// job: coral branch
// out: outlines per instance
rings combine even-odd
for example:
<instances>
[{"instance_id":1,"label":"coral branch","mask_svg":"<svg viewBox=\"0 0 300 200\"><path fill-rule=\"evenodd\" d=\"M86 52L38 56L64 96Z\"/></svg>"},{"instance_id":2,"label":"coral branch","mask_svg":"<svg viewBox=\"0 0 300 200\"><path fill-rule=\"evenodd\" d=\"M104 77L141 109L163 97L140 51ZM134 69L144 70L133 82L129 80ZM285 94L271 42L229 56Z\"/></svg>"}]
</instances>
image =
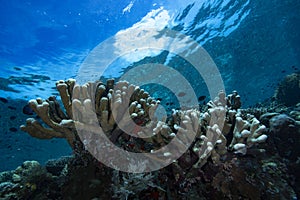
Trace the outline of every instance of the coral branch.
<instances>
[{"instance_id":1,"label":"coral branch","mask_svg":"<svg viewBox=\"0 0 300 200\"><path fill-rule=\"evenodd\" d=\"M210 157L214 163L218 163L220 159L227 151L227 147L237 153L247 154L247 148L264 141L268 138L264 133L265 128L253 115L244 120L240 115L239 110L241 104L239 96L236 91L226 97L225 92L221 91L213 101L208 102L208 110L202 114L198 109L174 110L168 118L164 117L161 121L156 118L155 113L160 103L154 99L142 89L125 81L115 82L109 79L105 84L101 82L87 83L81 86L76 84L74 78L66 81L58 81L56 85L61 97L64 106L64 110L60 108L59 103L55 97L49 97L46 101L39 98L29 101L29 105L40 118L42 123L32 118L28 119L25 125L20 126L22 130L28 132L31 136L42 139L65 138L73 149L80 148L79 152L92 144L96 144L100 138L96 138L100 129L113 143L117 143L126 150L137 152L152 152L168 144L176 137L178 141L176 144L178 149L186 149L186 144L193 141L183 158L179 159L177 165L184 168L189 168L193 166L197 168L203 166ZM170 156L170 152L165 152L164 157L156 161L161 163ZM98 154L98 146L88 151ZM84 132L83 136L79 137L78 131ZM74 145L79 143L84 145Z\"/></svg>"}]
</instances>

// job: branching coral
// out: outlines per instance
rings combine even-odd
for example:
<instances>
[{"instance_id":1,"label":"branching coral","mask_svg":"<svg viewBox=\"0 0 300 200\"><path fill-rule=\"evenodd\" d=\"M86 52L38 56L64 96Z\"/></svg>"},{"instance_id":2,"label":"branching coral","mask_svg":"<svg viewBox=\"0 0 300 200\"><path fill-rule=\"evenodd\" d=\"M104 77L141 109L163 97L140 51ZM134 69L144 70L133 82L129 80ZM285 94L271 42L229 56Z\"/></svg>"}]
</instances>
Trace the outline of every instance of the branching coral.
<instances>
[{"instance_id":1,"label":"branching coral","mask_svg":"<svg viewBox=\"0 0 300 200\"><path fill-rule=\"evenodd\" d=\"M268 135L264 134L266 132L266 128L264 125L260 125L260 123L254 116L250 115L249 115L247 120L243 120L240 116L236 117L235 124L233 132L233 139L229 147L233 149L236 153L240 153L244 155L247 153L247 149L251 147L255 144L261 143L266 141Z\"/></svg>"},{"instance_id":2,"label":"branching coral","mask_svg":"<svg viewBox=\"0 0 300 200\"><path fill-rule=\"evenodd\" d=\"M242 105L241 103L240 96L236 90L235 90L231 93L233 94L229 94L226 99L227 99L227 105L230 109L234 109L236 110L242 107L240 106Z\"/></svg>"},{"instance_id":3,"label":"branching coral","mask_svg":"<svg viewBox=\"0 0 300 200\"><path fill-rule=\"evenodd\" d=\"M248 148L257 143L265 141L267 137L263 132L265 127L260 125L258 120L252 116L247 119L243 119L237 114L241 104L239 96L236 91L232 94L227 96L221 91L216 99L208 103L209 108L207 112L201 113L198 109L194 108L183 110L173 110L172 115L166 118L161 121L156 118L155 111L159 105L159 101L155 100L144 90L125 81L114 83L114 80L109 80L105 83L99 82L87 83L81 86L77 85L74 79L70 79L66 81L58 81L56 85L64 107L64 111L60 106L59 101L54 97L50 97L46 100L38 99L29 101L29 105L40 118L42 122L33 118L28 119L26 125L21 126L22 130L28 132L31 136L44 139L57 138L65 138L73 149L82 150L91 143L96 144L99 139L94 137L99 129L99 125L105 135L114 143L126 150L137 152L151 152L158 149L167 144L176 136L180 135L179 140L184 145L191 137L195 138L185 154L174 163L181 168L186 169L193 167L197 168L203 166L209 157L216 163L219 161L221 156L227 152L227 146L237 152L246 154ZM93 145L94 149L88 149L92 153L100 153L97 145ZM169 158L169 152L164 152L165 159ZM83 136L79 137L78 131L84 131ZM182 148L180 142L178 148Z\"/></svg>"},{"instance_id":4,"label":"branching coral","mask_svg":"<svg viewBox=\"0 0 300 200\"><path fill-rule=\"evenodd\" d=\"M76 139L72 117L72 112L70 98L70 94L72 94L72 89L75 83L75 80L71 79L66 82L61 82L63 81L57 83L57 88L60 93L65 108L67 113L64 113L60 107L59 103L54 96L50 97L46 100L39 98L29 101L29 106L33 109L35 113L39 116L46 126L44 126L37 120L33 118L28 118L25 125L20 126L21 130L28 132L31 136L42 139L61 138L65 138L72 147L74 147L74 143Z\"/></svg>"}]
</instances>

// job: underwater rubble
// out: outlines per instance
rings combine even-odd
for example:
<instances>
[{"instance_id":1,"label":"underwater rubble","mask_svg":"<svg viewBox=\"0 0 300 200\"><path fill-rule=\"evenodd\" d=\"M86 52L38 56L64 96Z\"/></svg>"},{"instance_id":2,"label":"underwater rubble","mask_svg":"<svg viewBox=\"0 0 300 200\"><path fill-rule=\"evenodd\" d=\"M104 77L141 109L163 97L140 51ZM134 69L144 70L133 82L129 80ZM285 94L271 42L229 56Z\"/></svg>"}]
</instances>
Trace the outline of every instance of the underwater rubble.
<instances>
[{"instance_id":1,"label":"underwater rubble","mask_svg":"<svg viewBox=\"0 0 300 200\"><path fill-rule=\"evenodd\" d=\"M74 152L73 156L48 161L44 167L36 161L26 161L17 169L0 173L0 199L155 199L296 199L300 194L300 158L300 103L291 103L281 90L285 88L290 88L289 83L294 84L295 75L292 75L293 81L283 81L277 90L274 99L254 107L241 109L242 102L238 92L234 91L227 96L222 90L215 99L210 101L200 109L194 108L189 108L181 110L173 110L163 122L153 116L160 102L151 97L146 91L125 81L117 82L108 79L106 83L100 82L88 83L82 86L76 85L76 81L72 79L57 82L56 87L60 94L62 104L53 96L45 100L39 98L29 101L29 106L40 118L28 118L25 125L19 127L33 137L42 139L61 138L66 139ZM86 112L94 107L97 118L97 125L101 127L108 138L116 145L128 151L139 153L149 152L156 150L169 143L180 131L188 135L196 135L191 145L183 155L169 165L156 171L141 173L129 173L115 170L106 166L100 162L86 149L86 145L95 142L93 135L88 135L82 140L79 135L76 128L87 125L91 131L96 124ZM150 138L137 138L127 134L120 128L118 123L126 124L130 120L156 133ZM130 119L125 115L125 109L129 108ZM140 134L139 129L134 128L132 132ZM125 94L132 94L129 100Z\"/></svg>"}]
</instances>

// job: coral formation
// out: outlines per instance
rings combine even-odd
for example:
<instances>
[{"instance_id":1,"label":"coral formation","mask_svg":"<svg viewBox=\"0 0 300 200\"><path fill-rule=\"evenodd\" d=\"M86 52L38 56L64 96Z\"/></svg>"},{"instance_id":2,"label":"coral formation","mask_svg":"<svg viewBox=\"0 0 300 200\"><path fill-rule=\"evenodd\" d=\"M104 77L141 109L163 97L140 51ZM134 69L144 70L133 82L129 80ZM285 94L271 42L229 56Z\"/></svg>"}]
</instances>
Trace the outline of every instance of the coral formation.
<instances>
[{"instance_id":1,"label":"coral formation","mask_svg":"<svg viewBox=\"0 0 300 200\"><path fill-rule=\"evenodd\" d=\"M73 148L75 140L76 135L74 135L74 131L71 129L75 127L70 123L74 122L71 119L72 115L71 110L71 106L67 104L66 100L70 100L70 96L65 96L69 94L62 89L66 89L68 84L71 86L67 88L73 89L72 83L76 83L72 79L67 82L61 83L57 82L57 88L60 93L62 99L67 113L66 115L60 107L59 103L53 95L46 100L42 100L41 98L34 99L29 101L29 105L33 110L41 119L48 127L43 127L39 121L33 118L28 118L26 122L26 126L20 126L21 130L28 132L31 136L42 139L61 138L65 138Z\"/></svg>"},{"instance_id":2,"label":"coral formation","mask_svg":"<svg viewBox=\"0 0 300 200\"><path fill-rule=\"evenodd\" d=\"M233 109L237 110L237 109L241 108L242 104L241 101L240 96L236 90L234 90L231 95L230 93L227 97L227 107L228 105L229 109Z\"/></svg>"},{"instance_id":3,"label":"coral formation","mask_svg":"<svg viewBox=\"0 0 300 200\"><path fill-rule=\"evenodd\" d=\"M80 141L77 130L87 130L90 132L100 125L102 129L112 142L117 143L125 149L136 152L150 152L159 148L167 144L175 137L178 132L182 132L186 137L195 136L193 143L186 154L192 155L193 158L189 158L189 163L180 162L179 165L186 166L201 166L205 164L207 159L210 157L217 162L222 155L226 153L227 149L226 144L230 143L229 148L246 155L247 148L251 148L254 143L264 142L268 137L263 133L265 127L260 125L258 120L252 116L247 119L242 119L237 113L237 109L241 106L240 98L236 91L226 97L225 92L220 92L218 97L213 101L208 102L209 109L203 113L194 108L183 110L173 110L173 114L165 122L158 120L155 116L155 111L159 104L159 101L154 100L148 93L136 86L132 85L125 81L119 82L115 84L113 80L108 80L105 86L102 82L88 83L82 86L76 85L75 79L70 79L66 81L58 81L56 85L61 97L65 109L64 113L55 97L50 97L46 100L38 99L29 101L30 106L42 120L46 126L44 126L38 121L32 118L28 119L26 125L21 126L21 130L28 132L31 136L44 139L54 138L52 137L65 138L74 149L80 151L84 149L84 146L97 140L89 133L85 134ZM142 136L146 132L153 132L153 136L136 139L135 135ZM97 146L94 145L95 149L89 149L90 152L97 152ZM234 136L231 138L225 136L229 134ZM139 130L143 126L146 130ZM233 130L233 132L225 132L229 130ZM96 118L92 115L96 114ZM130 143L135 145L128 145Z\"/></svg>"},{"instance_id":4,"label":"coral formation","mask_svg":"<svg viewBox=\"0 0 300 200\"><path fill-rule=\"evenodd\" d=\"M7 199L93 199L185 199L281 199L292 199L296 197L295 193L288 183L287 170L284 164L271 156L260 162L255 157L240 157L238 160L232 153L218 165L209 162L200 169L193 168L189 171L177 171L174 165L155 172L137 174L125 173L89 163L88 165L83 165L74 158L70 157L68 160L58 161L60 164L65 162L65 169L55 175L51 173L45 173L45 168L39 166L34 174L40 174L38 177L32 178L32 174L28 173L28 169L21 166L15 170L0 173L0 199ZM13 182L12 175L17 173L22 174L22 182ZM173 173L180 174L174 177Z\"/></svg>"},{"instance_id":5,"label":"coral formation","mask_svg":"<svg viewBox=\"0 0 300 200\"><path fill-rule=\"evenodd\" d=\"M287 75L279 84L279 85L276 90L274 97L278 102L282 103L287 106L293 106L300 102L300 73L292 73L294 74Z\"/></svg>"},{"instance_id":6,"label":"coral formation","mask_svg":"<svg viewBox=\"0 0 300 200\"><path fill-rule=\"evenodd\" d=\"M22 165L18 167L14 170L9 172L2 172L0 176L0 183L1 181L0 190L0 199L31 199L36 191L45 189L47 184L52 179L52 175L46 171L47 170L36 161L25 161Z\"/></svg>"},{"instance_id":7,"label":"coral formation","mask_svg":"<svg viewBox=\"0 0 300 200\"><path fill-rule=\"evenodd\" d=\"M64 158L64 160L48 162L46 169L54 176L62 177L63 182L61 195L67 198L85 198L88 193L88 198L143 199L176 199L189 198L218 199L222 198L235 199L247 197L252 199L271 198L292 198L296 196L293 190L287 183L288 179L284 168L279 165L279 157L271 158L267 154L265 161L261 163L257 161L256 156L264 156L264 150L260 144L267 141L270 125L262 125L258 119L266 112L240 109L241 103L239 95L236 91L227 96L222 90L214 100L208 102L205 110L200 112L198 108L187 108L180 110L173 110L171 114L160 119L156 118L155 111L160 105L159 101L154 99L145 91L124 81L115 83L110 79L105 84L101 82L89 83L82 86L77 85L74 79L66 81L59 81L56 86L60 94L64 109L60 107L59 101L52 96L46 100L38 99L29 101L30 107L39 115L41 120L28 119L26 124L20 128L35 137L46 139L56 137L65 138L74 150L75 154L74 158ZM185 141L187 137L194 136L193 142L182 156L166 167L150 173L133 174L110 169L97 161L90 152L94 153L97 149L87 152L85 146L98 140L91 134L99 125L110 140L119 147L132 152L151 152L168 144L180 133L184 133L180 141ZM264 123L268 124L278 114L273 112L262 117ZM77 130L88 130L80 139ZM150 137L144 137L138 138L134 136L144 136L147 131L154 134ZM271 179L282 180L282 184L274 185ZM270 185L269 190L261 191L262 185ZM146 167L147 163L142 163L137 166ZM250 153L251 157L239 157ZM164 157L168 159L169 153L165 152ZM1 188L11 188L9 184ZM253 165L255 166L255 170L248 167ZM87 193L74 192L79 190ZM106 187L109 183L113 187ZM99 192L99 188L106 193ZM16 175L15 180L20 179ZM244 183L244 187L238 183Z\"/></svg>"},{"instance_id":8,"label":"coral formation","mask_svg":"<svg viewBox=\"0 0 300 200\"><path fill-rule=\"evenodd\" d=\"M279 154L283 157L287 158L292 161L296 161L299 157L300 152L299 145L300 138L300 134L297 127L296 122L294 119L285 114L280 114L270 119L270 131L273 136L274 140L274 142L279 151Z\"/></svg>"},{"instance_id":9,"label":"coral formation","mask_svg":"<svg viewBox=\"0 0 300 200\"><path fill-rule=\"evenodd\" d=\"M296 124L300 125L300 103L296 104L296 105L295 109L290 112L289 115L296 120Z\"/></svg>"},{"instance_id":10,"label":"coral formation","mask_svg":"<svg viewBox=\"0 0 300 200\"><path fill-rule=\"evenodd\" d=\"M253 145L261 143L266 141L267 137L266 132L266 128L264 125L260 125L260 122L252 115L248 115L248 119L243 121L242 117L238 116L235 119L235 124L233 132L233 139L230 145L229 144L229 148L232 148L236 153L240 153L244 155L247 153L247 149L251 147Z\"/></svg>"}]
</instances>

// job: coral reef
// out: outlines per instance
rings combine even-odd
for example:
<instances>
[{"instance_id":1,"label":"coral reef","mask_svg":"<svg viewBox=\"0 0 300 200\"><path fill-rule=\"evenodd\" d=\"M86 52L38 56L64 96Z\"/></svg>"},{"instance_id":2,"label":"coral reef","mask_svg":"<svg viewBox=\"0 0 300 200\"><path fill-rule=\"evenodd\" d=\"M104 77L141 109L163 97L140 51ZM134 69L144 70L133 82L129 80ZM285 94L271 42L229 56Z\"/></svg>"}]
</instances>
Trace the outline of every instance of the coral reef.
<instances>
[{"instance_id":1,"label":"coral reef","mask_svg":"<svg viewBox=\"0 0 300 200\"><path fill-rule=\"evenodd\" d=\"M237 109L241 108L242 104L241 101L240 96L236 90L234 90L231 95L230 93L227 97L227 107L228 105L229 109L233 109L237 110Z\"/></svg>"},{"instance_id":2,"label":"coral reef","mask_svg":"<svg viewBox=\"0 0 300 200\"><path fill-rule=\"evenodd\" d=\"M290 111L289 115L296 120L296 124L300 125L300 103L298 103L298 105L297 103L294 109L295 110Z\"/></svg>"},{"instance_id":3,"label":"coral reef","mask_svg":"<svg viewBox=\"0 0 300 200\"><path fill-rule=\"evenodd\" d=\"M173 113L166 122L157 120L155 116L155 111L159 104L159 102L150 97L148 93L136 86L132 85L125 81L119 82L115 84L113 80L108 80L105 86L102 82L88 83L82 86L76 85L75 79L70 79L66 81L58 81L56 85L61 97L65 109L65 113L60 107L58 102L55 97L50 97L46 100L38 99L34 100L30 100L29 105L49 128L45 127L38 121L33 118L28 119L26 125L21 125L21 130L28 132L31 136L44 139L48 139L54 137L66 139L74 150L80 151L84 149L83 146L96 141L90 133L86 133L80 140L76 129L92 131L99 125L112 142L117 143L125 149L135 152L150 152L159 148L167 144L175 137L178 132L182 132L189 137L189 135L195 135L195 141L186 153L197 158L189 158L189 164L178 164L181 165L195 165L200 167L205 164L207 158L211 156L216 161L227 151L226 144L230 142L229 148L246 155L246 150L256 143L264 142L268 137L263 133L265 128L259 124L259 121L253 116L246 119L239 117L236 111L241 106L240 97L236 91L226 97L225 92L220 92L218 97L213 101L208 102L208 112L201 113L197 109L179 110L173 110ZM139 135L144 134L135 124L145 127L146 131L153 132L153 137L137 139L133 136L130 136L126 133L137 134ZM90 152L97 152L97 146L94 145L95 149L89 149ZM93 117L94 112L97 116L97 120ZM211 123L211 118L218 120ZM226 137L226 135L233 135L233 138ZM223 125L225 118L229 119ZM223 132L229 130L233 130L233 132ZM132 119L134 124L130 123ZM127 145L131 143L136 145Z\"/></svg>"},{"instance_id":4,"label":"coral reef","mask_svg":"<svg viewBox=\"0 0 300 200\"><path fill-rule=\"evenodd\" d=\"M64 105L66 109L67 114L66 115L60 107L59 103L54 96L49 97L46 101L39 98L29 101L29 105L33 110L49 128L42 126L40 122L33 118L28 118L26 122L26 126L20 126L21 130L28 132L31 136L42 139L61 138L65 138L72 147L73 147L76 140L75 138L76 136L72 128L74 129L74 126L71 124L73 121L69 119L72 117L71 108L71 102L68 106L67 100L71 100L69 95L64 89L66 89L68 83L70 89L73 88L75 81L71 80L67 82L61 83L57 83L57 88L60 93L61 97L63 100Z\"/></svg>"},{"instance_id":5,"label":"coral reef","mask_svg":"<svg viewBox=\"0 0 300 200\"><path fill-rule=\"evenodd\" d=\"M287 75L281 82L277 88L275 93L274 97L278 102L282 103L287 106L293 106L300 102L300 73L292 73L294 74Z\"/></svg>"},{"instance_id":6,"label":"coral reef","mask_svg":"<svg viewBox=\"0 0 300 200\"><path fill-rule=\"evenodd\" d=\"M0 199L30 199L35 196L39 196L40 192L49 189L50 186L48 185L52 180L52 175L46 171L46 169L40 165L37 161L25 161L22 165L18 167L14 170L9 172L2 172L0 176L0 183L1 181L0 190Z\"/></svg>"},{"instance_id":7,"label":"coral reef","mask_svg":"<svg viewBox=\"0 0 300 200\"><path fill-rule=\"evenodd\" d=\"M240 153L244 155L247 153L247 149L251 147L253 145L261 143L266 141L267 137L266 132L266 128L264 125L260 125L260 122L252 115L248 115L248 119L243 121L242 117L238 116L235 119L235 124L233 132L233 139L230 145L229 144L229 148L233 149L236 153Z\"/></svg>"},{"instance_id":8,"label":"coral reef","mask_svg":"<svg viewBox=\"0 0 300 200\"><path fill-rule=\"evenodd\" d=\"M285 164L276 157L268 155L259 159L255 157L236 157L235 154L230 154L217 165L210 160L201 168L193 168L189 170L182 171L175 166L169 166L163 169L149 173L141 173L137 174L120 172L91 162L87 164L81 163L74 157L70 157L68 160L60 161L65 163L64 169L60 171L56 171L57 176L49 172L45 173L46 169L40 166L33 174L27 173L28 169L20 167L13 171L0 173L0 199L77 199L169 199L296 199L296 195L293 189L289 184L288 172ZM15 182L12 177L17 173L22 174L22 181Z\"/></svg>"},{"instance_id":9,"label":"coral reef","mask_svg":"<svg viewBox=\"0 0 300 200\"><path fill-rule=\"evenodd\" d=\"M26 161L14 170L0 173L0 199L5 199L9 200L14 199L28 199L32 200L49 199L53 199L57 200L62 199L92 199L96 197L103 199L107 199L110 198L110 189L107 184L111 181L110 169L102 170L103 168L96 166L92 162L87 165L82 165L78 160L73 157L69 157L62 160L58 160L59 165L64 164L63 169L55 171L47 171L49 168L42 166L37 161ZM54 163L51 163L52 167L56 167Z\"/></svg>"},{"instance_id":10,"label":"coral reef","mask_svg":"<svg viewBox=\"0 0 300 200\"><path fill-rule=\"evenodd\" d=\"M287 115L285 114L280 114L275 116L270 119L270 130L273 135L274 141L279 151L279 154L284 157L289 159L296 160L299 155L298 141L300 140L300 136L297 129L295 120ZM289 137L289 140L284 139Z\"/></svg>"},{"instance_id":11,"label":"coral reef","mask_svg":"<svg viewBox=\"0 0 300 200\"><path fill-rule=\"evenodd\" d=\"M241 99L236 91L227 96L222 90L214 100L208 102L206 108L200 112L198 108L187 108L180 110L173 110L171 115L158 119L155 114L160 102L154 99L145 91L124 81L115 83L114 80L108 80L105 84L101 82L89 83L82 86L76 85L75 80L71 79L66 81L58 81L56 85L59 92L64 108L61 107L59 101L53 97L43 100L39 98L30 101L29 105L41 119L29 118L21 128L32 136L43 139L58 138L65 138L74 150L74 157L47 163L46 169L50 182L62 187L54 194L48 195L66 199L101 199L105 198L118 199L218 199L222 198L233 199L245 198L252 199L270 198L283 199L290 199L296 196L294 189L288 185L289 178L282 158L269 153L279 148L274 135L282 135L276 119L277 113L268 114L264 111L241 109ZM99 125L110 140L117 146L131 152L143 152L150 153L170 143L175 136L182 132L184 136L179 139L183 142L189 137L194 136L193 141L183 155L166 167L150 173L133 174L114 170L105 166L92 156L98 153L97 148L87 150L87 145L98 142L94 136L95 130ZM2 186L4 194L8 194L12 181ZM134 136L145 136L146 131L154 134L150 137L144 137L138 138ZM14 172L16 180L20 179L19 174ZM83 136L79 137L78 130L83 131ZM164 156L166 160L170 153L166 152ZM263 190L265 185L269 185L268 190ZM143 167L147 163L142 163L137 166ZM265 142L272 144L266 147ZM276 184L280 179L282 184ZM257 119L262 119L263 124ZM287 125L283 122L283 128Z\"/></svg>"}]
</instances>

